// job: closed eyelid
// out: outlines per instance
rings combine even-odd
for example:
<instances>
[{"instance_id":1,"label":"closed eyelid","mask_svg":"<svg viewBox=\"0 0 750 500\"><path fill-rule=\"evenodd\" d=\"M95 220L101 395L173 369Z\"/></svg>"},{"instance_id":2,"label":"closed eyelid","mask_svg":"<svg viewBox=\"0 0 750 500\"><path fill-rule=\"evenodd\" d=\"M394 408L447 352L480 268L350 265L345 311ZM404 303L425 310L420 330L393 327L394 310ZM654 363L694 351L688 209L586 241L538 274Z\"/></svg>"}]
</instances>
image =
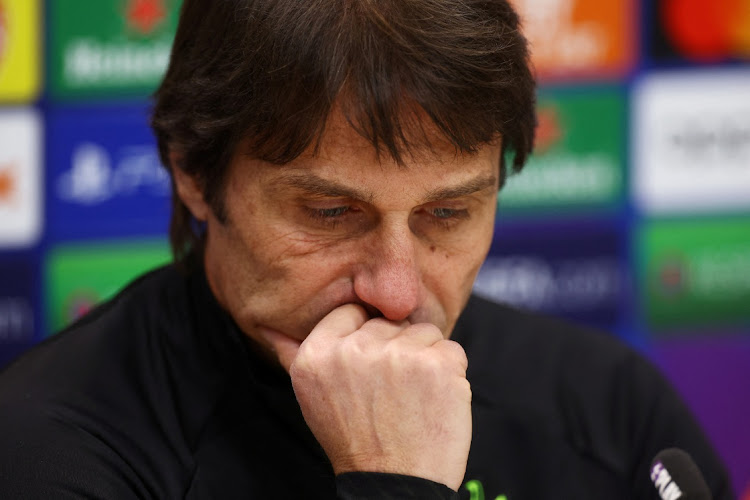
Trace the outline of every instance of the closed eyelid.
<instances>
[{"instance_id":1,"label":"closed eyelid","mask_svg":"<svg viewBox=\"0 0 750 500\"><path fill-rule=\"evenodd\" d=\"M310 210L318 215L322 217L337 217L342 215L351 211L351 208L347 206L336 206L338 207L324 208L311 208Z\"/></svg>"},{"instance_id":2,"label":"closed eyelid","mask_svg":"<svg viewBox=\"0 0 750 500\"><path fill-rule=\"evenodd\" d=\"M440 212L441 213L448 213L455 216L468 214L468 210L459 208L445 207L436 207L431 210L431 212L436 213Z\"/></svg>"}]
</instances>

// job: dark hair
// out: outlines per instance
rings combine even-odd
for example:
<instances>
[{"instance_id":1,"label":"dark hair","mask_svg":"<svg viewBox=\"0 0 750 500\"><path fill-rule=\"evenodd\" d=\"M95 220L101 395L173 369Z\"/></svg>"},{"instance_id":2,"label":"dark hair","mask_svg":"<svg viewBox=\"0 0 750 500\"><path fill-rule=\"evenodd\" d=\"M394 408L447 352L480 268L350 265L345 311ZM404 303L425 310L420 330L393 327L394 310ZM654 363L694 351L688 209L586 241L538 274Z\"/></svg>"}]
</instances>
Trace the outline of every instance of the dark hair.
<instances>
[{"instance_id":1,"label":"dark hair","mask_svg":"<svg viewBox=\"0 0 750 500\"><path fill-rule=\"evenodd\" d=\"M310 146L317 146L335 102L355 129L371 142L378 154L386 153L398 162L416 146L428 145L424 127L415 116L427 116L459 152L471 152L502 135L502 153L513 151L512 170L519 171L532 149L535 124L535 81L529 66L527 45L519 26L519 18L506 0L184 0L166 77L156 92L152 121L163 163L169 165L169 149L179 153L180 168L200 181L205 199L220 220L224 219L223 185L229 162L240 140L248 140L254 157L281 165L292 160ZM178 261L201 240L201 230L174 191L170 234L173 250Z\"/></svg>"}]
</instances>

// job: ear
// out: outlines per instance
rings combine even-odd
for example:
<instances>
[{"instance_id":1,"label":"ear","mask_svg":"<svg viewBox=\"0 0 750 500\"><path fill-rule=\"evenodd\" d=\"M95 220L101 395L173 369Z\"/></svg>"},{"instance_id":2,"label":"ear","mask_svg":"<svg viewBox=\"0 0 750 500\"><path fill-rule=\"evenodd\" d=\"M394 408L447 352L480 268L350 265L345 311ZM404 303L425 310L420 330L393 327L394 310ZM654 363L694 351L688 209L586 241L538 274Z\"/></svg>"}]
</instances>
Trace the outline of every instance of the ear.
<instances>
[{"instance_id":1,"label":"ear","mask_svg":"<svg viewBox=\"0 0 750 500\"><path fill-rule=\"evenodd\" d=\"M200 182L193 176L187 173L180 167L183 158L181 154L175 151L170 148L169 155L170 167L177 191L178 196L195 218L201 221L206 221L209 214L210 208L204 199L203 192Z\"/></svg>"}]
</instances>

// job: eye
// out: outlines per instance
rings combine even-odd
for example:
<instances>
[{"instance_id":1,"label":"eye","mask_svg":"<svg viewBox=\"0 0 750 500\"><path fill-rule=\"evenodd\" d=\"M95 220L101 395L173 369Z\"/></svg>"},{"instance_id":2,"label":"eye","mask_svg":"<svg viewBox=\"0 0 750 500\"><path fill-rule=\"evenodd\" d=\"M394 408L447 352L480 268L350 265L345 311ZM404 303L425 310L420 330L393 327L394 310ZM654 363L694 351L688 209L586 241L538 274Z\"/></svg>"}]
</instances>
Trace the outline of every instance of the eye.
<instances>
[{"instance_id":1,"label":"eye","mask_svg":"<svg viewBox=\"0 0 750 500\"><path fill-rule=\"evenodd\" d=\"M339 206L341 207L325 208L308 208L308 211L313 218L322 219L327 219L339 217L345 214L350 211L351 207L347 206Z\"/></svg>"},{"instance_id":2,"label":"eye","mask_svg":"<svg viewBox=\"0 0 750 500\"><path fill-rule=\"evenodd\" d=\"M436 208L431 210L433 216L439 219L449 219L455 217L457 214L458 210L447 208Z\"/></svg>"},{"instance_id":3,"label":"eye","mask_svg":"<svg viewBox=\"0 0 750 500\"><path fill-rule=\"evenodd\" d=\"M304 211L307 217L317 226L330 229L338 228L342 224L350 222L351 216L357 211L354 207L347 205L332 207L312 207L308 206L304 207Z\"/></svg>"},{"instance_id":4,"label":"eye","mask_svg":"<svg viewBox=\"0 0 750 500\"><path fill-rule=\"evenodd\" d=\"M461 221L469 218L469 210L462 208L435 207L427 209L425 212L429 217L430 223L442 229L450 230L458 227L458 225Z\"/></svg>"},{"instance_id":5,"label":"eye","mask_svg":"<svg viewBox=\"0 0 750 500\"><path fill-rule=\"evenodd\" d=\"M427 211L431 216L440 221L445 221L463 219L469 219L469 211L466 209L462 209L443 207L435 207L437 208L432 208Z\"/></svg>"}]
</instances>

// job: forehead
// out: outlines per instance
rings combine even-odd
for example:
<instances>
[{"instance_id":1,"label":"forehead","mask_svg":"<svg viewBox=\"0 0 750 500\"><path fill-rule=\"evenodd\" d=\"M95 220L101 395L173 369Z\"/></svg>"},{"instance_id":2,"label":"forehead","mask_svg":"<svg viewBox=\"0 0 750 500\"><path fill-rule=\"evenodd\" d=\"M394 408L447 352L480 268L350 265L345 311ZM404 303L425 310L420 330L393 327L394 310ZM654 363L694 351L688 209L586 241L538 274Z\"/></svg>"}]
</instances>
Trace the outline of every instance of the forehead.
<instances>
[{"instance_id":1,"label":"forehead","mask_svg":"<svg viewBox=\"0 0 750 500\"><path fill-rule=\"evenodd\" d=\"M280 165L252 159L252 155L244 155L234 162L234 172L230 173L230 183L238 187L243 184L255 184L267 193L274 192L280 195L290 188L327 196L347 196L370 201L404 197L413 201L434 198L436 193L452 189L474 190L472 186L497 186L497 180L500 176L500 142L481 145L474 153L461 153L437 128L430 120L423 116L410 116L411 128L405 138L409 145L399 162L382 148L379 152L371 141L356 130L341 112L334 112L329 117L318 142L305 150L300 156L285 164Z\"/></svg>"}]
</instances>

